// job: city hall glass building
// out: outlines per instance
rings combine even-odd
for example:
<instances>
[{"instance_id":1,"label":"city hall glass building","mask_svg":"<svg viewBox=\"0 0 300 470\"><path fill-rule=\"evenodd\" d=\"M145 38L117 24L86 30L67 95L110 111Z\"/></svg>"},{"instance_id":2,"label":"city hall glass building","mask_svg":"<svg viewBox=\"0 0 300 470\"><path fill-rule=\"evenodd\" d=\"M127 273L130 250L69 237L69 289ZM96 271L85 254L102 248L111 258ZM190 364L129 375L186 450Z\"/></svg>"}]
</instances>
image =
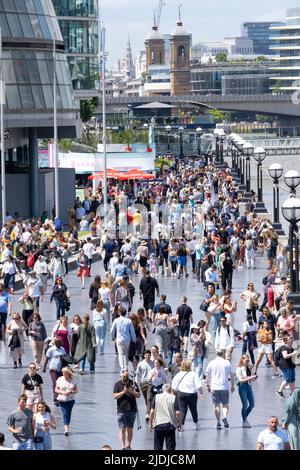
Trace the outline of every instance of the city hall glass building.
<instances>
[{"instance_id":1,"label":"city hall glass building","mask_svg":"<svg viewBox=\"0 0 300 470\"><path fill-rule=\"evenodd\" d=\"M64 42L66 55L69 63L72 81L74 90L92 90L96 88L98 80L98 22L97 17L98 13L97 0L53 0L53 4L58 18L61 31Z\"/></svg>"},{"instance_id":2,"label":"city hall glass building","mask_svg":"<svg viewBox=\"0 0 300 470\"><path fill-rule=\"evenodd\" d=\"M10 211L17 210L23 216L37 216L45 209L44 192L44 175L38 169L38 139L53 138L54 112L53 86L54 82L54 61L53 46L55 37L56 51L56 64L58 137L76 137L79 120L79 113L74 99L68 64L64 51L63 41L54 9L51 0L0 0L0 22L3 52L0 64L3 70L5 97L4 116L5 136L5 155L7 179L7 206ZM48 180L49 205L53 205L50 194L53 188Z\"/></svg>"}]
</instances>

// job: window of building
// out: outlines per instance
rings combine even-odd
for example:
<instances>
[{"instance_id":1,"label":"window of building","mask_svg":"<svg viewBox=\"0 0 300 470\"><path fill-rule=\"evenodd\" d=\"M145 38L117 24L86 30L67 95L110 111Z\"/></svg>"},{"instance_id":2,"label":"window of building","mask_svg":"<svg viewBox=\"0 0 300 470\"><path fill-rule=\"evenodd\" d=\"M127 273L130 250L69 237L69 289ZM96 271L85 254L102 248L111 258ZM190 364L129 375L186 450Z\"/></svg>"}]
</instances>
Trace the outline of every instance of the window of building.
<instances>
[{"instance_id":1,"label":"window of building","mask_svg":"<svg viewBox=\"0 0 300 470\"><path fill-rule=\"evenodd\" d=\"M182 45L178 47L178 59L181 60L185 60L185 47Z\"/></svg>"}]
</instances>

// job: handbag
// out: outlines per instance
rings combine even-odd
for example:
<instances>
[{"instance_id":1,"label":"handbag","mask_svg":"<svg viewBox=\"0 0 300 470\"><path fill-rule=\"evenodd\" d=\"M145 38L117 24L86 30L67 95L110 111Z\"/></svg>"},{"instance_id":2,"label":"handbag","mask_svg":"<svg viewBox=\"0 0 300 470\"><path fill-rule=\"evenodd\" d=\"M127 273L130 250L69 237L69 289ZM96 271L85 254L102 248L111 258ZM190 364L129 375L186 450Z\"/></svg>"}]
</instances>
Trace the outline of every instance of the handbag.
<instances>
[{"instance_id":1,"label":"handbag","mask_svg":"<svg viewBox=\"0 0 300 470\"><path fill-rule=\"evenodd\" d=\"M35 443L43 443L44 439L43 436L34 436L33 441Z\"/></svg>"},{"instance_id":2,"label":"handbag","mask_svg":"<svg viewBox=\"0 0 300 470\"><path fill-rule=\"evenodd\" d=\"M203 312L207 312L209 305L204 299L200 306L200 310L205 311Z\"/></svg>"}]
</instances>

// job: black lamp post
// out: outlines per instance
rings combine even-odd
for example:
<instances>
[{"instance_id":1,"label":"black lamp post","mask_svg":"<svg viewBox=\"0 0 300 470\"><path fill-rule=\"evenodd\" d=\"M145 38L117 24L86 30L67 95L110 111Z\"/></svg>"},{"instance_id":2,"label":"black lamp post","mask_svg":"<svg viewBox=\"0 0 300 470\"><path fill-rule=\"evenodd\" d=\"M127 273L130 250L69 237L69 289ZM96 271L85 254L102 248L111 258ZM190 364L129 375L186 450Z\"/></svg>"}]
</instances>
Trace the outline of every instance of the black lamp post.
<instances>
[{"instance_id":1,"label":"black lamp post","mask_svg":"<svg viewBox=\"0 0 300 470\"><path fill-rule=\"evenodd\" d=\"M239 186L239 191L241 191L245 192L246 190L245 179L246 181L245 174L245 161L243 151L243 147L245 143L245 142L241 137L237 136L234 140L234 144L237 150L237 155L239 159L239 177L241 182Z\"/></svg>"},{"instance_id":2,"label":"black lamp post","mask_svg":"<svg viewBox=\"0 0 300 470\"><path fill-rule=\"evenodd\" d=\"M197 141L197 150L198 156L201 156L201 141L202 129L203 128L199 127L196 129Z\"/></svg>"},{"instance_id":3,"label":"black lamp post","mask_svg":"<svg viewBox=\"0 0 300 470\"><path fill-rule=\"evenodd\" d=\"M220 162L219 159L220 150L219 143L219 130L217 127L214 131L214 134L216 142L216 149L215 153L216 157L215 161L217 167L218 166Z\"/></svg>"},{"instance_id":4,"label":"black lamp post","mask_svg":"<svg viewBox=\"0 0 300 470\"><path fill-rule=\"evenodd\" d=\"M223 166L224 164L224 143L226 135L224 130L223 129L219 129L219 136L220 148L219 146L220 152L220 165Z\"/></svg>"},{"instance_id":5,"label":"black lamp post","mask_svg":"<svg viewBox=\"0 0 300 470\"><path fill-rule=\"evenodd\" d=\"M180 152L180 159L183 159L184 158L183 141L184 131L184 127L180 126L178 130L179 130L179 136Z\"/></svg>"},{"instance_id":6,"label":"black lamp post","mask_svg":"<svg viewBox=\"0 0 300 470\"><path fill-rule=\"evenodd\" d=\"M263 200L263 185L262 168L262 164L266 157L266 152L264 148L262 147L256 147L253 153L253 156L257 163L257 201L256 206L254 210L255 213L267 213L267 209L265 208Z\"/></svg>"},{"instance_id":7,"label":"black lamp post","mask_svg":"<svg viewBox=\"0 0 300 470\"><path fill-rule=\"evenodd\" d=\"M279 208L279 181L283 174L283 168L280 164L276 163L275 163L270 166L268 171L270 176L273 180L273 227L275 231L276 231L278 235L284 235L284 232L282 228L282 224L280 223Z\"/></svg>"},{"instance_id":8,"label":"black lamp post","mask_svg":"<svg viewBox=\"0 0 300 470\"><path fill-rule=\"evenodd\" d=\"M300 199L292 196L284 202L282 206L282 212L283 216L289 223L289 248L290 258L289 262L290 268L290 282L292 293L288 295L288 300L292 300L295 305L296 312L300 314L300 303L299 280L299 250L298 229L298 225L297 225L300 220Z\"/></svg>"},{"instance_id":9,"label":"black lamp post","mask_svg":"<svg viewBox=\"0 0 300 470\"><path fill-rule=\"evenodd\" d=\"M172 129L170 125L168 125L165 127L167 134L167 153L170 153L170 134Z\"/></svg>"},{"instance_id":10,"label":"black lamp post","mask_svg":"<svg viewBox=\"0 0 300 470\"><path fill-rule=\"evenodd\" d=\"M254 152L254 148L252 144L248 142L246 142L243 146L242 151L246 161L245 162L245 177L246 191L244 194L244 200L248 201L252 199L251 186L251 172L250 159Z\"/></svg>"}]
</instances>

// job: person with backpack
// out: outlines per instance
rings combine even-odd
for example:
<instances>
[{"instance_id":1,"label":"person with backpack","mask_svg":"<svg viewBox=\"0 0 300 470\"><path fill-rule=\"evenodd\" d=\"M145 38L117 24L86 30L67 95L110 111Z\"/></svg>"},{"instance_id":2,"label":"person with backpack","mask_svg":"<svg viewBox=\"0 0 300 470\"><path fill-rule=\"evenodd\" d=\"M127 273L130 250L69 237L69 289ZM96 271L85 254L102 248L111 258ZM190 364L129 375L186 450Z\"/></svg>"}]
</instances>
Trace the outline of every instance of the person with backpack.
<instances>
[{"instance_id":1,"label":"person with backpack","mask_svg":"<svg viewBox=\"0 0 300 470\"><path fill-rule=\"evenodd\" d=\"M131 308L132 305L130 292L127 286L126 285L126 281L122 278L119 282L119 286L116 290L115 295L115 304L120 303L121 305L126 311L128 313Z\"/></svg>"},{"instance_id":2,"label":"person with backpack","mask_svg":"<svg viewBox=\"0 0 300 470\"><path fill-rule=\"evenodd\" d=\"M221 317L220 321L220 325L217 329L215 339L215 350L223 350L225 359L231 361L231 358L234 346L234 331L231 326L227 325L227 321L226 317Z\"/></svg>"},{"instance_id":3,"label":"person with backpack","mask_svg":"<svg viewBox=\"0 0 300 470\"><path fill-rule=\"evenodd\" d=\"M282 334L284 345L277 349L274 355L275 366L279 367L283 376L283 380L278 389L276 394L282 398L286 398L283 393L284 388L288 385L292 394L295 389L295 376L296 364L294 360L295 356L299 355L299 344L295 351L292 346L293 342L293 338L289 334L289 333L284 331Z\"/></svg>"}]
</instances>

